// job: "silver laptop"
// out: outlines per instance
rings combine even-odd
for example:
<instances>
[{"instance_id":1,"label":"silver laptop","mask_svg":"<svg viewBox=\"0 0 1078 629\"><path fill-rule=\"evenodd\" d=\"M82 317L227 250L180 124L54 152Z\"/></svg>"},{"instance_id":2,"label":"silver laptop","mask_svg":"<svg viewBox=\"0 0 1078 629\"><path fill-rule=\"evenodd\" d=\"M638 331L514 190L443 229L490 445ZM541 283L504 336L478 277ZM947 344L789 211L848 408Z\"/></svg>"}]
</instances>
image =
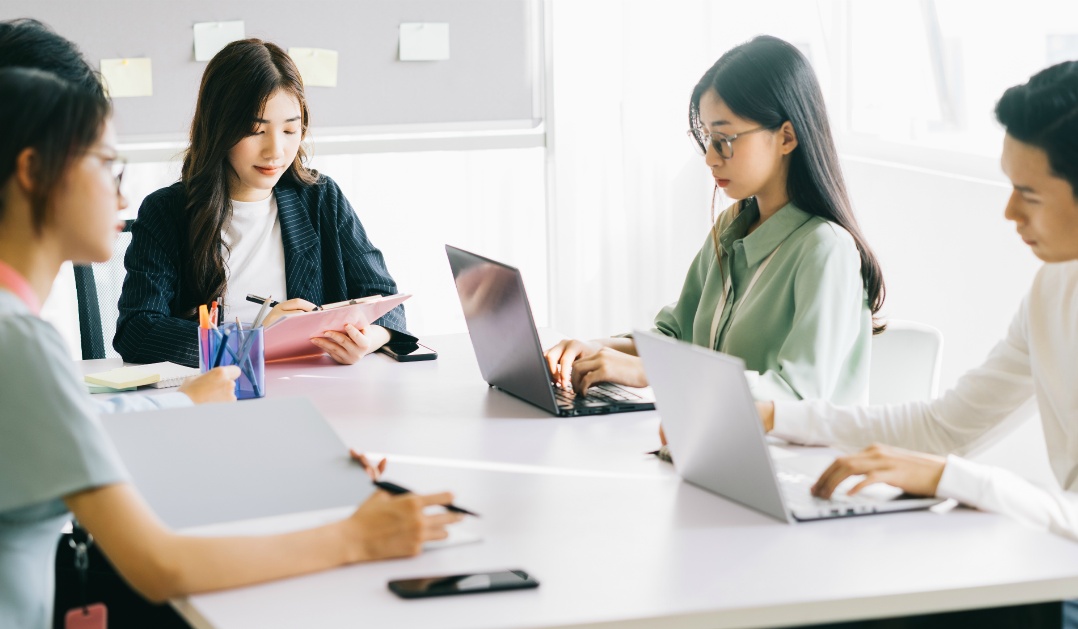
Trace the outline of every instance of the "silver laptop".
<instances>
[{"instance_id":1,"label":"silver laptop","mask_svg":"<svg viewBox=\"0 0 1078 629\"><path fill-rule=\"evenodd\" d=\"M579 396L554 384L545 359L519 269L446 244L446 250L480 370L487 383L556 415L569 416L655 409L650 392L604 383L589 388L587 395Z\"/></svg>"},{"instance_id":2,"label":"silver laptop","mask_svg":"<svg viewBox=\"0 0 1078 629\"><path fill-rule=\"evenodd\" d=\"M224 404L103 415L101 421L140 492L164 523L177 529L358 505L375 491L364 472L350 459L347 448L311 402L304 398L271 398Z\"/></svg>"},{"instance_id":3,"label":"silver laptop","mask_svg":"<svg viewBox=\"0 0 1078 629\"><path fill-rule=\"evenodd\" d=\"M780 458L773 456L744 373L744 364L740 359L649 332L634 332L634 339L656 398L664 431L676 470L683 479L726 498L787 522L922 509L938 504L941 500L933 498L908 497L895 487L872 484L853 497L844 493L858 481L857 477L845 480L829 501L813 497L810 490L818 475L810 469L822 470L819 460L805 467L798 457Z\"/></svg>"}]
</instances>

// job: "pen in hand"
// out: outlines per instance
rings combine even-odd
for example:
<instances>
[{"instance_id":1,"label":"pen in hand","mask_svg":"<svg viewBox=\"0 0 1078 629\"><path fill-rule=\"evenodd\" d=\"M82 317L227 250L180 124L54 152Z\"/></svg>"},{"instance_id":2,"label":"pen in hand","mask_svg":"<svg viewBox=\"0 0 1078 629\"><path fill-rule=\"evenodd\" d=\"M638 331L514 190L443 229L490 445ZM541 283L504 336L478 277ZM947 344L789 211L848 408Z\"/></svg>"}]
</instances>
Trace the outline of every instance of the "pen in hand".
<instances>
[{"instance_id":1,"label":"pen in hand","mask_svg":"<svg viewBox=\"0 0 1078 629\"><path fill-rule=\"evenodd\" d=\"M354 449L350 449L350 455L353 460L361 465L371 478L374 485L392 495L402 495L412 493L410 490L390 482L379 480L380 474L384 472L386 465L386 459L384 459L376 466L371 465L365 455L359 452ZM477 513L449 504L444 507L449 511L479 517Z\"/></svg>"},{"instance_id":2,"label":"pen in hand","mask_svg":"<svg viewBox=\"0 0 1078 629\"><path fill-rule=\"evenodd\" d=\"M401 495L413 493L408 489L387 481L375 480L371 482L377 487L393 495ZM443 505L445 509L451 512L479 517L478 514L452 504L447 505Z\"/></svg>"}]
</instances>

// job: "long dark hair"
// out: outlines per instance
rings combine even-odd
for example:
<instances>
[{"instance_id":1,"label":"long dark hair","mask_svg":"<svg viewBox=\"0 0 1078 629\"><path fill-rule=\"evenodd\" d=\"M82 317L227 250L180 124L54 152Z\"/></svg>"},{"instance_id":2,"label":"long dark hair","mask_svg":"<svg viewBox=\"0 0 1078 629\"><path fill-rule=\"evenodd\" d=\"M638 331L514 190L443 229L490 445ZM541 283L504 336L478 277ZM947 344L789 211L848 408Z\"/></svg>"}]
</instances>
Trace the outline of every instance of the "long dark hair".
<instances>
[{"instance_id":1,"label":"long dark hair","mask_svg":"<svg viewBox=\"0 0 1078 629\"><path fill-rule=\"evenodd\" d=\"M1069 182L1078 197L1078 61L1066 61L1047 68L1033 75L1027 83L1008 88L996 106L995 115L1009 135L1022 142L1041 149L1046 152L1053 174Z\"/></svg>"},{"instance_id":2,"label":"long dark hair","mask_svg":"<svg viewBox=\"0 0 1078 629\"><path fill-rule=\"evenodd\" d=\"M232 209L229 193L229 182L232 168L228 160L228 151L252 131L268 100L281 90L296 98L301 110L302 135L305 136L309 123L309 115L300 74L292 59L277 45L257 39L231 42L213 57L203 75L191 128L190 143L184 158L181 177L186 195L187 229L184 258L191 263L182 267L180 311L192 318L198 306L225 294L227 281L222 231L231 219ZM304 167L305 153L302 145L295 159L282 177L302 185L316 183L317 173Z\"/></svg>"},{"instance_id":3,"label":"long dark hair","mask_svg":"<svg viewBox=\"0 0 1078 629\"><path fill-rule=\"evenodd\" d=\"M110 114L110 105L100 94L64 80L49 72L27 68L0 68L0 153L0 186L5 185L15 173L17 158L27 148L33 149L37 156L33 190L30 196L32 227L39 234L47 219L52 195L58 183L72 162L91 148L98 139ZM7 210L0 201L0 219Z\"/></svg>"},{"instance_id":4,"label":"long dark hair","mask_svg":"<svg viewBox=\"0 0 1078 629\"><path fill-rule=\"evenodd\" d=\"M689 112L690 129L701 126L699 107L702 96L713 89L735 114L770 129L778 129L788 120L793 127L799 141L791 156L787 181L787 193L792 203L807 213L829 220L843 227L853 237L861 257L861 274L873 315L879 313L885 298L885 288L881 267L866 240L853 213L842 175L821 90L808 60L791 44L772 36L759 36L728 51L705 73L693 90ZM873 333L881 333L886 326L873 316ZM717 237L718 225L713 225L712 232L717 254L721 259ZM739 202L734 211L743 207Z\"/></svg>"}]
</instances>

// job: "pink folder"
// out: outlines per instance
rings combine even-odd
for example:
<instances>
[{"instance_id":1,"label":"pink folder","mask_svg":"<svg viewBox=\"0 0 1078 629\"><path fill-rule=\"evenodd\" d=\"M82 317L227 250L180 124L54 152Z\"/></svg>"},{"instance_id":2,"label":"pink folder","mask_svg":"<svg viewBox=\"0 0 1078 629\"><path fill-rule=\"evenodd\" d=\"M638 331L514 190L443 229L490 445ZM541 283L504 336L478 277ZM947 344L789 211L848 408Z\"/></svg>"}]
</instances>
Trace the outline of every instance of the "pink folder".
<instances>
[{"instance_id":1,"label":"pink folder","mask_svg":"<svg viewBox=\"0 0 1078 629\"><path fill-rule=\"evenodd\" d=\"M265 362L323 355L324 351L310 342L311 337L320 336L327 330L343 330L345 323L350 323L360 329L364 328L409 298L410 294L400 294L368 298L358 303L316 311L286 315L264 329Z\"/></svg>"}]
</instances>

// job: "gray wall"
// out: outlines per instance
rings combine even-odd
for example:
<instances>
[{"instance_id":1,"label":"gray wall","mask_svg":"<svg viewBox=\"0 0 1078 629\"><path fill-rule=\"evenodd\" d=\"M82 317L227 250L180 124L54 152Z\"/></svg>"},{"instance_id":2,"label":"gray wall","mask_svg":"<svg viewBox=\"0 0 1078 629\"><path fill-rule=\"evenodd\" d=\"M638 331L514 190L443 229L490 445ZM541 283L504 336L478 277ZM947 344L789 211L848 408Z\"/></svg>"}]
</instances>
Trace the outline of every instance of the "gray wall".
<instances>
[{"instance_id":1,"label":"gray wall","mask_svg":"<svg viewBox=\"0 0 1078 629\"><path fill-rule=\"evenodd\" d=\"M0 18L35 17L78 44L95 68L102 58L151 57L153 66L153 97L116 99L115 108L120 136L179 136L187 133L195 103L199 82L206 63L194 61L192 25L198 22L244 20L247 37L258 37L288 47L328 48L340 52L337 88L308 87L313 129L350 128L373 125L441 124L532 120L535 85L534 0L308 0L304 2L273 0L179 0L2 0ZM450 61L397 62L399 23L404 22L447 22L450 26Z\"/></svg>"}]
</instances>

